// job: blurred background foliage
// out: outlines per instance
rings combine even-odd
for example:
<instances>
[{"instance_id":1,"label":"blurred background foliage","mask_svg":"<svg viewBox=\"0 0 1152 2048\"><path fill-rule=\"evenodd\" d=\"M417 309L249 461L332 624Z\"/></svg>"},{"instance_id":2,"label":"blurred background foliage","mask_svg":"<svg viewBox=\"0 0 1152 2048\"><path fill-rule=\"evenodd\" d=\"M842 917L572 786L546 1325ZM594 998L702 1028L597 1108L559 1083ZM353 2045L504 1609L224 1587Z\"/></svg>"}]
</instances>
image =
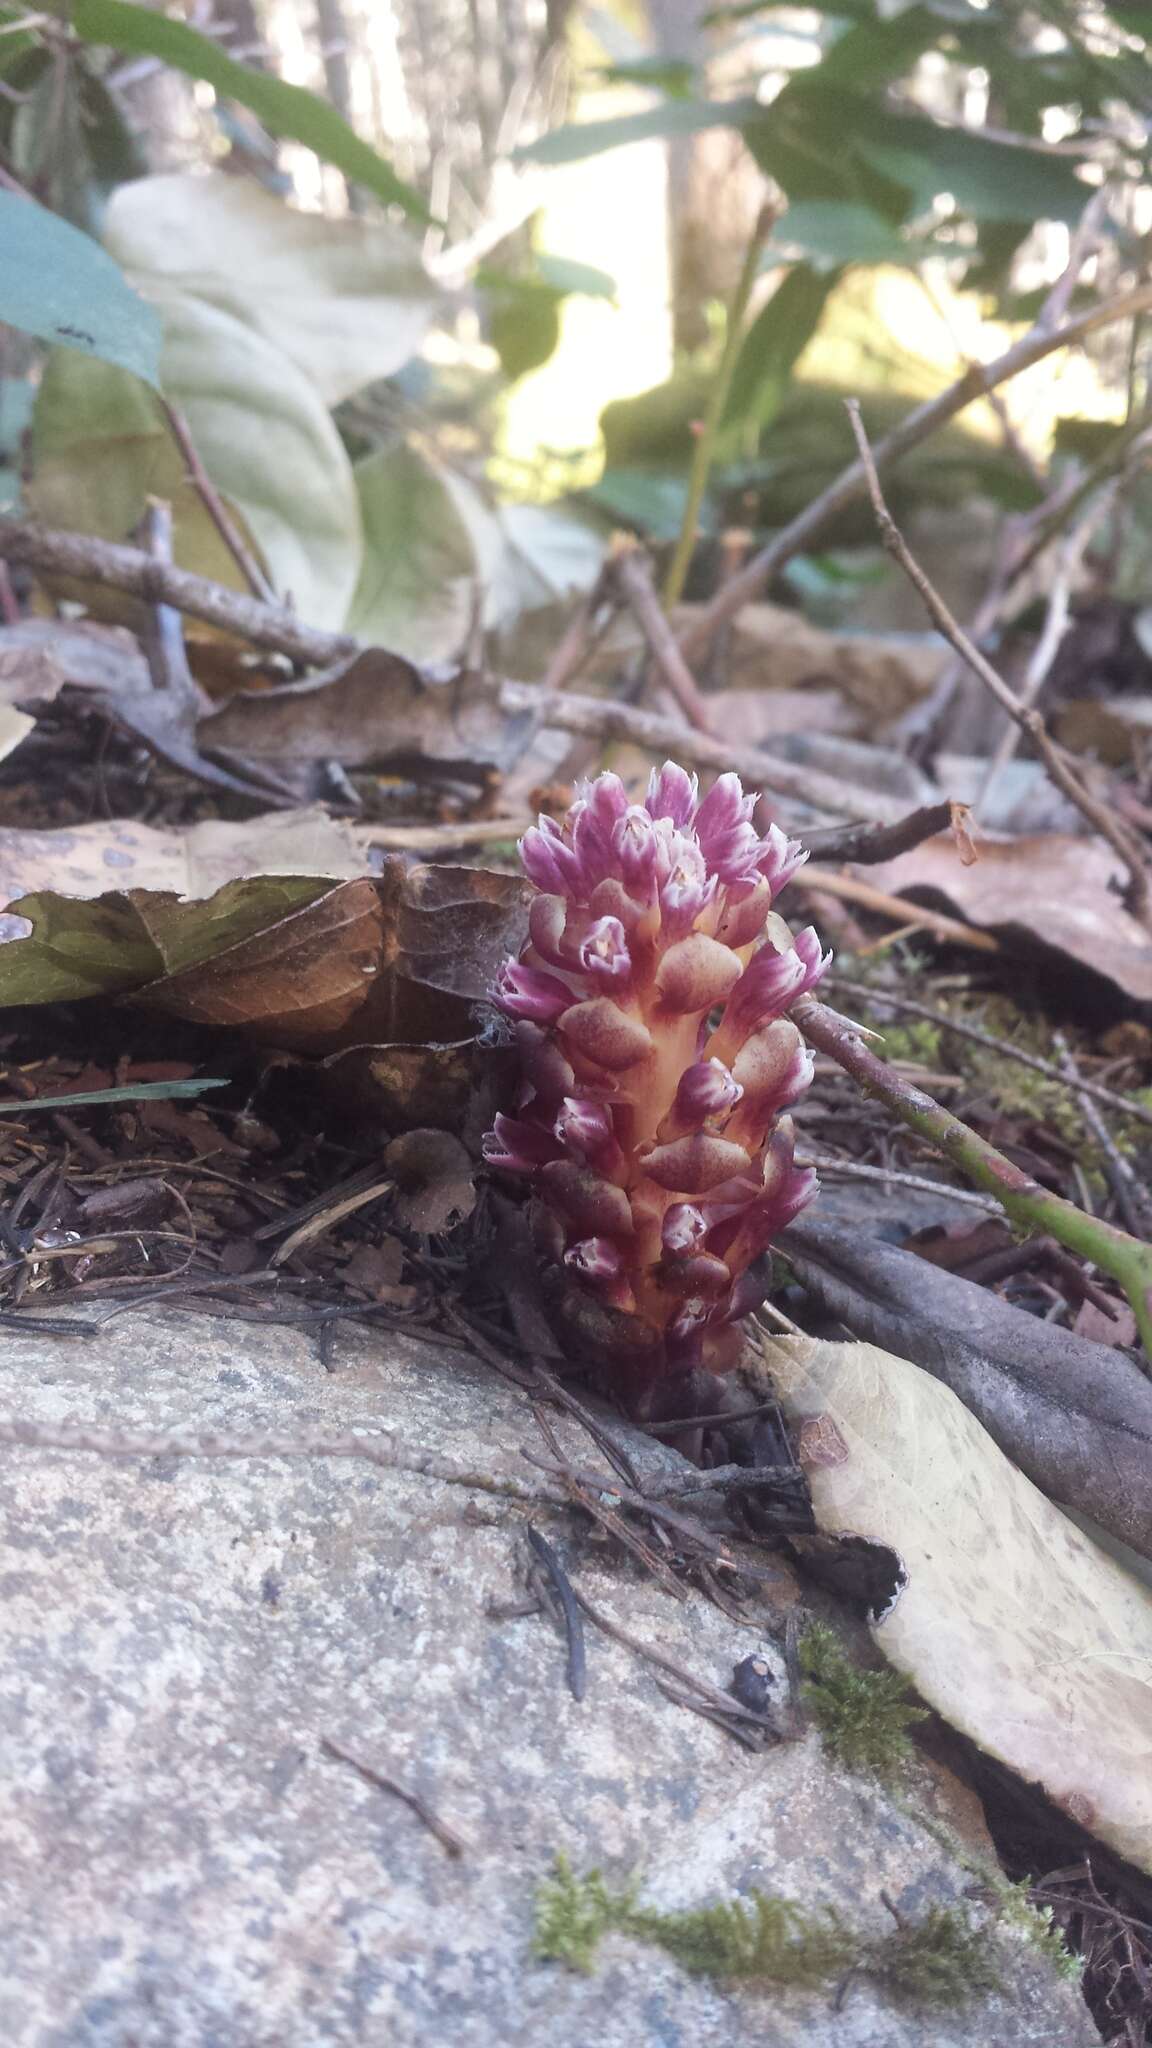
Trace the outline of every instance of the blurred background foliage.
<instances>
[{"instance_id":1,"label":"blurred background foliage","mask_svg":"<svg viewBox=\"0 0 1152 2048\"><path fill-rule=\"evenodd\" d=\"M57 18L0 8L0 316L0 494L50 521L121 540L134 530L150 492L173 501L177 559L235 586L243 578L187 478L180 423L246 539L261 580L318 625L345 626L427 660L450 656L478 623L497 633L590 585L613 527L669 545L683 517L688 467L750 246L757 266L702 509L688 596L713 587L733 528L757 542L805 506L852 456L842 397L856 392L876 433L1038 317L1090 205L1097 242L1066 310L1148 275L1152 216L1148 155L1152 83L1148 7L1075 0L837 0L836 6L700 5L698 0L189 0L166 11L121 0L74 0ZM918 450L893 479L893 510L950 542L958 510L986 548L988 516L1027 509L1050 487L1051 464L1088 465L1123 447L1148 408L1148 339L1140 323L1047 362ZM831 617L874 618L884 576L867 507L850 509L775 594ZM753 240L766 197L777 218L761 248Z\"/></svg>"}]
</instances>

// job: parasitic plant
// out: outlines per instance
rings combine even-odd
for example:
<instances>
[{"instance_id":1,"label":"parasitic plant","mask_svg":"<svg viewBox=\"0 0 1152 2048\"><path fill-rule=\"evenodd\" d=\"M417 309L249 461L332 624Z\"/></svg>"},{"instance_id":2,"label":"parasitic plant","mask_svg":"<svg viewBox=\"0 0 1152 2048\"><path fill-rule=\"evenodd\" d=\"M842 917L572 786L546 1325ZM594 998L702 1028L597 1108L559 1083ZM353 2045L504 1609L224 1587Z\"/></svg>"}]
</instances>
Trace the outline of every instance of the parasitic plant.
<instances>
[{"instance_id":1,"label":"parasitic plant","mask_svg":"<svg viewBox=\"0 0 1152 2048\"><path fill-rule=\"evenodd\" d=\"M770 906L805 856L773 825L762 838L750 823L756 800L728 773L700 800L696 778L671 762L652 775L644 804L632 804L620 778L608 772L583 785L562 826L545 817L520 842L523 865L533 887L527 943L498 976L492 1001L515 1026L523 1080L515 1116L498 1116L484 1144L489 1165L528 1177L533 1193L533 1223L559 1328L570 1351L609 1369L634 1407L650 1405L658 1385L701 1367L723 1372L740 1354L734 1323L762 1298L749 1267L816 1191L813 1172L796 1169L788 1111L811 1081L812 1058L785 1012L826 967L814 929L792 937Z\"/></svg>"}]
</instances>

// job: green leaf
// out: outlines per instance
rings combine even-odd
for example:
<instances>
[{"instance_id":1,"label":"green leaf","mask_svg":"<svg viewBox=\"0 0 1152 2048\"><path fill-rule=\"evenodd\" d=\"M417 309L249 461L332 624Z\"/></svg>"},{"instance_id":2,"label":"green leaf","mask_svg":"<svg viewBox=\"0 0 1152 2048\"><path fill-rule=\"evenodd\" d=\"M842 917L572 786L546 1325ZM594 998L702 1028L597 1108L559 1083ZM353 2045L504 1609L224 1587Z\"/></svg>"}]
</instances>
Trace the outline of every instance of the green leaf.
<instances>
[{"instance_id":1,"label":"green leaf","mask_svg":"<svg viewBox=\"0 0 1152 2048\"><path fill-rule=\"evenodd\" d=\"M473 609L477 569L474 545L444 469L411 445L401 441L358 464L354 473L361 506L364 531L363 566L348 616L348 628L362 639L427 663L451 658L466 639Z\"/></svg>"},{"instance_id":2,"label":"green leaf","mask_svg":"<svg viewBox=\"0 0 1152 2048\"><path fill-rule=\"evenodd\" d=\"M153 309L130 288L116 263L98 244L33 201L0 190L0 320L51 343L58 343L131 371L152 385L157 385L161 326Z\"/></svg>"},{"instance_id":3,"label":"green leaf","mask_svg":"<svg viewBox=\"0 0 1152 2048\"><path fill-rule=\"evenodd\" d=\"M69 1109L75 1106L195 1097L209 1090L228 1085L227 1078L205 1078L149 1083L0 1103L0 1115L26 1113L31 1111Z\"/></svg>"},{"instance_id":4,"label":"green leaf","mask_svg":"<svg viewBox=\"0 0 1152 2048\"><path fill-rule=\"evenodd\" d=\"M688 98L697 83L696 67L690 62L661 56L649 56L597 68L596 76L606 84L636 85L659 90L674 98Z\"/></svg>"},{"instance_id":5,"label":"green leaf","mask_svg":"<svg viewBox=\"0 0 1152 2048\"><path fill-rule=\"evenodd\" d=\"M941 193L950 192L959 210L978 221L1015 222L1047 219L1074 225L1082 215L1091 192L1068 159L995 140L975 131L943 127L919 117L892 117L869 132L863 121L856 137L856 151L865 161L909 190L914 212L926 211Z\"/></svg>"},{"instance_id":6,"label":"green leaf","mask_svg":"<svg viewBox=\"0 0 1152 2048\"><path fill-rule=\"evenodd\" d=\"M216 92L248 107L272 134L302 143L387 204L397 204L412 218L427 223L431 217L420 195L399 177L385 159L354 133L332 106L305 89L236 62L215 43L185 23L127 0L73 0L72 24L82 39L130 54L154 57L194 78L208 82Z\"/></svg>"},{"instance_id":7,"label":"green leaf","mask_svg":"<svg viewBox=\"0 0 1152 2048\"><path fill-rule=\"evenodd\" d=\"M842 269L818 270L804 263L794 267L753 321L746 334L737 358L722 424L731 425L755 418L763 421L775 412L796 362L817 329L830 294L842 275Z\"/></svg>"},{"instance_id":8,"label":"green leaf","mask_svg":"<svg viewBox=\"0 0 1152 2048\"><path fill-rule=\"evenodd\" d=\"M683 519L686 491L684 477L663 471L619 467L606 469L599 481L575 494L578 501L608 515L614 523L621 524L657 541L675 541ZM699 525L704 533L713 532L715 523L711 507L705 504Z\"/></svg>"},{"instance_id":9,"label":"green leaf","mask_svg":"<svg viewBox=\"0 0 1152 2048\"><path fill-rule=\"evenodd\" d=\"M563 295L576 295L604 298L614 302L617 296L617 281L609 274L596 267L571 259L540 253L536 259L537 272L543 283Z\"/></svg>"},{"instance_id":10,"label":"green leaf","mask_svg":"<svg viewBox=\"0 0 1152 2048\"><path fill-rule=\"evenodd\" d=\"M149 297L175 290L207 301L236 317L288 355L331 407L373 381L396 374L418 352L443 296L426 273L409 234L389 223L330 219L296 210L251 181L219 174L170 174L136 180L116 191L105 216L104 245Z\"/></svg>"},{"instance_id":11,"label":"green leaf","mask_svg":"<svg viewBox=\"0 0 1152 2048\"><path fill-rule=\"evenodd\" d=\"M820 200L799 200L791 204L776 230L768 252L799 249L815 266L886 263L907 265L915 262L931 250L931 243L906 239L888 222L866 205L848 201Z\"/></svg>"},{"instance_id":12,"label":"green leaf","mask_svg":"<svg viewBox=\"0 0 1152 2048\"><path fill-rule=\"evenodd\" d=\"M190 902L168 893L139 890L109 893L97 898L69 898L45 889L8 903L0 921L0 1005L20 1006L127 992L162 980L165 976L228 951L319 897L332 886L324 879L277 875L258 875L229 882L209 898ZM28 934L17 928L30 923Z\"/></svg>"},{"instance_id":13,"label":"green leaf","mask_svg":"<svg viewBox=\"0 0 1152 2048\"><path fill-rule=\"evenodd\" d=\"M513 152L513 160L554 165L577 161L632 142L695 134L714 127L738 127L765 114L762 106L755 99L746 98L723 102L671 99L650 108L626 116L562 127Z\"/></svg>"},{"instance_id":14,"label":"green leaf","mask_svg":"<svg viewBox=\"0 0 1152 2048\"><path fill-rule=\"evenodd\" d=\"M350 462L324 403L311 383L283 352L225 310L174 291L163 300L164 340L162 367L164 393L182 410L207 472L252 536L278 590L292 594L301 615L322 626L340 629L359 574L362 540L359 506ZM146 391L122 372L75 357L71 362L50 358L36 406L34 432L35 468L28 501L38 517L107 538L123 540L141 515L147 495L166 497L174 507L176 560L182 566L240 588L239 572L212 527L187 476L187 466Z\"/></svg>"}]
</instances>

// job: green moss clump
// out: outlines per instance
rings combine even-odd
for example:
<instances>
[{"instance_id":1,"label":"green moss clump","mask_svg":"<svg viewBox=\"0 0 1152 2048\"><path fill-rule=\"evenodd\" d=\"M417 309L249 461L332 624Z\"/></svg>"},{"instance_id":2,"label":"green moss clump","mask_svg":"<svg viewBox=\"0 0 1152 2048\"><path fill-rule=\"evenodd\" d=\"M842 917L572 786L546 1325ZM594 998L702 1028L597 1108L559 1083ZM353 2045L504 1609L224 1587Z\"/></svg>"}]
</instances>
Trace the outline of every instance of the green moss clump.
<instances>
[{"instance_id":1,"label":"green moss clump","mask_svg":"<svg viewBox=\"0 0 1152 2048\"><path fill-rule=\"evenodd\" d=\"M966 1916L957 1908L933 1907L920 1922L903 1926L875 1948L868 1968L894 1997L922 2006L937 2007L958 2004L980 1991L994 1989L1000 1980L985 1936L973 1928Z\"/></svg>"},{"instance_id":2,"label":"green moss clump","mask_svg":"<svg viewBox=\"0 0 1152 2048\"><path fill-rule=\"evenodd\" d=\"M690 1972L728 1978L760 1979L814 1989L851 1966L860 1946L832 1909L806 1914L791 1901L754 1892L745 1899L723 1901L697 1910L663 1914L637 1912L630 1915L626 1930L661 1947Z\"/></svg>"},{"instance_id":3,"label":"green moss clump","mask_svg":"<svg viewBox=\"0 0 1152 2048\"><path fill-rule=\"evenodd\" d=\"M912 1700L904 1682L896 1672L859 1670L851 1661L833 1630L814 1622L799 1641L799 1660L805 1679L803 1698L833 1758L847 1769L870 1772L882 1778L893 1777L912 1755L907 1729L927 1716L927 1711Z\"/></svg>"},{"instance_id":4,"label":"green moss clump","mask_svg":"<svg viewBox=\"0 0 1152 2048\"><path fill-rule=\"evenodd\" d=\"M537 1902L537 1921L533 1952L541 1960L556 1960L583 1974L590 1973L601 1938L612 1929L621 1927L632 1910L636 1886L612 1895L597 1869L577 1879L564 1855L557 1856L552 1877L540 1887Z\"/></svg>"},{"instance_id":5,"label":"green moss clump","mask_svg":"<svg viewBox=\"0 0 1152 2048\"><path fill-rule=\"evenodd\" d=\"M1030 1882L1026 1878L1016 1883L1005 1883L996 1889L1001 1925L1016 1933L1051 1964L1060 1976L1071 1982L1079 1982L1083 1969L1083 1959L1066 1947L1063 1935L1050 1906L1034 1904L1030 1896Z\"/></svg>"},{"instance_id":6,"label":"green moss clump","mask_svg":"<svg viewBox=\"0 0 1152 2048\"><path fill-rule=\"evenodd\" d=\"M935 1907L917 1924L904 1924L879 1940L860 1937L830 1907L808 1912L791 1900L757 1893L692 1910L661 1912L636 1906L636 1884L611 1893L598 1870L578 1879L564 1858L558 1858L553 1876L540 1888L534 1953L539 1959L558 1961L584 1974L592 1969L600 1939L612 1929L661 1948L690 1973L734 1981L761 1981L805 1989L820 1989L857 1970L871 1975L896 1998L925 2006L957 2005L1000 1981L988 1943L959 1909Z\"/></svg>"}]
</instances>

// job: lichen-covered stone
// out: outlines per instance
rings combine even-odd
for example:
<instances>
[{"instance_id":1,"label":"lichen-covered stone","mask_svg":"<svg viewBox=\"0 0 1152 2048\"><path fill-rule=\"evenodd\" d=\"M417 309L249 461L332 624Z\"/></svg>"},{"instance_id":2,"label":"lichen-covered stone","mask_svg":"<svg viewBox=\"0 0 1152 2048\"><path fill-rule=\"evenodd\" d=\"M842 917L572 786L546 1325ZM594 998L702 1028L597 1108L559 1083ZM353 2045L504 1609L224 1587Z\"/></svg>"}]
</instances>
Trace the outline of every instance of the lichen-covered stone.
<instances>
[{"instance_id":1,"label":"lichen-covered stone","mask_svg":"<svg viewBox=\"0 0 1152 2048\"><path fill-rule=\"evenodd\" d=\"M536 1895L560 1851L579 1872L599 1865L615 1883L637 1874L642 1905L666 1912L758 1890L833 1908L874 1936L890 1929L881 1888L911 1917L960 1903L973 1872L946 1844L957 1789L920 1762L898 1796L828 1764L817 1736L755 1756L659 1692L650 1666L590 1630L588 1696L579 1706L565 1689L563 1648L550 1621L493 1619L487 1607L522 1590L524 1505L480 1486L335 1460L194 1461L6 1450L0 1582L0 2041L12 2048L620 2048L1089 2048L1095 2037L1076 1992L1012 1935L997 1944L1004 1988L961 2010L920 2015L861 1979L834 2013L827 1992L725 1986L689 1974L658 1948L609 1934L588 1977L532 1958ZM0 1362L0 1411L50 1423L168 1432L379 1428L499 1487L541 1483L519 1453L534 1431L521 1395L461 1353L349 1327L326 1375L308 1331L147 1313L113 1322L92 1342L7 1336ZM695 1593L679 1604L545 1500L530 1511L594 1601L629 1630L717 1685L755 1648L780 1672L775 1650ZM420 1793L468 1845L454 1860L407 1807L322 1751L325 1736ZM671 1451L631 1438L642 1473L674 1470ZM564 1420L561 1435L584 1464L596 1460L586 1438ZM778 1609L796 1596L783 1568L766 1590Z\"/></svg>"}]
</instances>

